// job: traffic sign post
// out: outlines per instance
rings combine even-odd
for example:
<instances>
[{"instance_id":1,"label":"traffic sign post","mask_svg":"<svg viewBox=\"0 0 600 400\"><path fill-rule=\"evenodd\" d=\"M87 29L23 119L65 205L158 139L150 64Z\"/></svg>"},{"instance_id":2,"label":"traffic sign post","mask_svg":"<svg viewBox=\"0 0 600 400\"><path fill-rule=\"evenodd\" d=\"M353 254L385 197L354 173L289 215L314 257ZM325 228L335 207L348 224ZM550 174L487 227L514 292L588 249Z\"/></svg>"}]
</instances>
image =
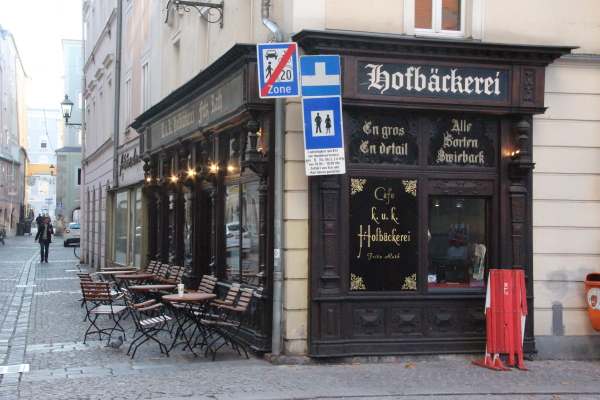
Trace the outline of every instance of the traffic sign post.
<instances>
[{"instance_id":1,"label":"traffic sign post","mask_svg":"<svg viewBox=\"0 0 600 400\"><path fill-rule=\"evenodd\" d=\"M257 50L259 89L260 98L296 97L300 96L299 89L298 66L297 43L275 43L271 44L257 44Z\"/></svg>"},{"instance_id":2,"label":"traffic sign post","mask_svg":"<svg viewBox=\"0 0 600 400\"><path fill-rule=\"evenodd\" d=\"M302 98L304 135L305 141L305 171L308 176L342 174L346 173L342 123L341 96Z\"/></svg>"},{"instance_id":3,"label":"traffic sign post","mask_svg":"<svg viewBox=\"0 0 600 400\"><path fill-rule=\"evenodd\" d=\"M341 78L340 57L336 55L322 55L320 56L304 56L300 57L300 67L302 95L314 97L319 96L341 96Z\"/></svg>"}]
</instances>

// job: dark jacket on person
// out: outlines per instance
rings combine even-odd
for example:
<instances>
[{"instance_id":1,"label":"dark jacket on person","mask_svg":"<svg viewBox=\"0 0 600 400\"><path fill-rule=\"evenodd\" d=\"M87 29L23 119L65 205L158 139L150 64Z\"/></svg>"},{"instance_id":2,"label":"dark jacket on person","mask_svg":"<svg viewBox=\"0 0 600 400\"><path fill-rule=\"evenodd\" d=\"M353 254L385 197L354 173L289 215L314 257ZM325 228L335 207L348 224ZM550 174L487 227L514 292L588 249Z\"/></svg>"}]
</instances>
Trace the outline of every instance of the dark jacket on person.
<instances>
[{"instance_id":1,"label":"dark jacket on person","mask_svg":"<svg viewBox=\"0 0 600 400\"><path fill-rule=\"evenodd\" d=\"M35 237L35 240L41 239L43 235L43 231L46 227L44 223L40 224L42 225L39 225L38 231ZM47 239L51 244L51 238L54 233L53 227L52 224L48 224L47 229Z\"/></svg>"}]
</instances>

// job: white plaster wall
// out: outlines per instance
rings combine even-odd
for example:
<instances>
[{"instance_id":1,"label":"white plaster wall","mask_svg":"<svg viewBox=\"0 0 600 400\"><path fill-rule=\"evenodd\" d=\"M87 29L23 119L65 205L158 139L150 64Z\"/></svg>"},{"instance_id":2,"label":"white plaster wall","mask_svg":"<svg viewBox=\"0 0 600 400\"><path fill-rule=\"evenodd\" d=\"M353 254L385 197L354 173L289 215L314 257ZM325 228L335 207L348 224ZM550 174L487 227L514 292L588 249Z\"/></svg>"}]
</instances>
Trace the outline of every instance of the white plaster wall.
<instances>
[{"instance_id":1,"label":"white plaster wall","mask_svg":"<svg viewBox=\"0 0 600 400\"><path fill-rule=\"evenodd\" d=\"M597 61L559 60L547 68L546 79L546 105L548 109L545 114L535 117L533 129L534 161L537 165L533 173L534 279L535 336L552 336L552 304L557 301L562 304L564 332L565 336L598 335L591 327L588 319L583 280L588 273L600 271L600 63L600 57Z\"/></svg>"},{"instance_id":2,"label":"white plaster wall","mask_svg":"<svg viewBox=\"0 0 600 400\"><path fill-rule=\"evenodd\" d=\"M574 1L552 0L485 0L484 27L484 41L489 42L523 44L581 46L575 53L592 54L600 54L600 25L598 21L600 13L600 2L596 0L580 0Z\"/></svg>"}]
</instances>

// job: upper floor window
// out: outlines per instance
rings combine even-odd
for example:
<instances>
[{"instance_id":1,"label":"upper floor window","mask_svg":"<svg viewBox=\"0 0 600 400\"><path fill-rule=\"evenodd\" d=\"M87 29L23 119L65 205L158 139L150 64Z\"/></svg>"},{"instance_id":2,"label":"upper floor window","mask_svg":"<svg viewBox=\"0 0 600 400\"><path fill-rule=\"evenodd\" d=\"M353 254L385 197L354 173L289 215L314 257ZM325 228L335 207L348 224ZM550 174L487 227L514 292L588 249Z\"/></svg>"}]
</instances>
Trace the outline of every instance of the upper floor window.
<instances>
[{"instance_id":1,"label":"upper floor window","mask_svg":"<svg viewBox=\"0 0 600 400\"><path fill-rule=\"evenodd\" d=\"M461 19L462 7L462 0L415 0L415 31L418 32L422 30L426 32L439 33L446 33L450 34L462 32L462 17Z\"/></svg>"},{"instance_id":2,"label":"upper floor window","mask_svg":"<svg viewBox=\"0 0 600 400\"><path fill-rule=\"evenodd\" d=\"M126 79L125 84L125 96L124 113L123 117L124 117L125 128L126 128L130 125L131 121L131 100L132 92L131 77L130 77Z\"/></svg>"},{"instance_id":3,"label":"upper floor window","mask_svg":"<svg viewBox=\"0 0 600 400\"><path fill-rule=\"evenodd\" d=\"M147 110L150 106L150 93L149 70L149 66L148 61L142 65L141 88L142 86L141 94L142 112Z\"/></svg>"},{"instance_id":4,"label":"upper floor window","mask_svg":"<svg viewBox=\"0 0 600 400\"><path fill-rule=\"evenodd\" d=\"M405 12L405 31L406 35L427 36L454 38L483 39L483 0L404 0Z\"/></svg>"},{"instance_id":5,"label":"upper floor window","mask_svg":"<svg viewBox=\"0 0 600 400\"><path fill-rule=\"evenodd\" d=\"M40 141L40 148L43 148L44 149L48 147L48 143L46 138L41 138Z\"/></svg>"}]
</instances>

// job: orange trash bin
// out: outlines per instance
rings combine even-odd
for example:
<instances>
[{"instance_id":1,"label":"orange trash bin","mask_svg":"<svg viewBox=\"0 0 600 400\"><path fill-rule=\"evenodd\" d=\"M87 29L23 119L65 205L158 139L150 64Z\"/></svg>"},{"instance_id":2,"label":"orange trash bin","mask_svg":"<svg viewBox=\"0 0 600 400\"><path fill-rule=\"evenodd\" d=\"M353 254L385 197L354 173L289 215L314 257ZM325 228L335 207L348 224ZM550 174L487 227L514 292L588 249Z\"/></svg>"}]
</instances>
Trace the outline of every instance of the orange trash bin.
<instances>
[{"instance_id":1,"label":"orange trash bin","mask_svg":"<svg viewBox=\"0 0 600 400\"><path fill-rule=\"evenodd\" d=\"M596 331L600 331L600 273L591 273L586 276L586 280L583 282L586 286L586 296L588 308L588 312L590 320L592 326Z\"/></svg>"}]
</instances>

